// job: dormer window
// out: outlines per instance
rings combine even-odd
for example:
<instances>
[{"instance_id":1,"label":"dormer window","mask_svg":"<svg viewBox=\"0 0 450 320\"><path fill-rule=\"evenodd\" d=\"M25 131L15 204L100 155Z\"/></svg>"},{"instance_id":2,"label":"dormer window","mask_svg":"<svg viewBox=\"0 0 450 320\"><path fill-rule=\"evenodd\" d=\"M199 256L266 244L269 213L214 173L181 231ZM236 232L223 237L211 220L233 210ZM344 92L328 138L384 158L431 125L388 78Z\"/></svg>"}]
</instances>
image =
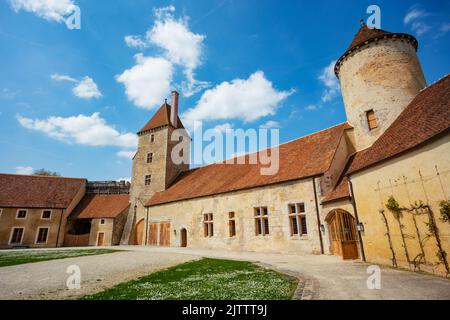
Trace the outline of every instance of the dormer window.
<instances>
[{"instance_id":1,"label":"dormer window","mask_svg":"<svg viewBox=\"0 0 450 320\"><path fill-rule=\"evenodd\" d=\"M374 111L372 110L370 110L366 112L366 116L368 124L368 126L369 130L373 130L377 128L378 127L377 123L377 119Z\"/></svg>"}]
</instances>

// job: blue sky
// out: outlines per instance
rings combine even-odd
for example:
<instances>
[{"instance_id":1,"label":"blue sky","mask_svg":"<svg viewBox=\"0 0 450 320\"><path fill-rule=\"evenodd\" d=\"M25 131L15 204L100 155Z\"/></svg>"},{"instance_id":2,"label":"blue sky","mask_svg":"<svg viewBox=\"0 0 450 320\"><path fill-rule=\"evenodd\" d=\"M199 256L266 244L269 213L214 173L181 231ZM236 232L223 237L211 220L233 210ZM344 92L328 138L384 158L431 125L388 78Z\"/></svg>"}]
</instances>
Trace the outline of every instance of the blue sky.
<instances>
[{"instance_id":1,"label":"blue sky","mask_svg":"<svg viewBox=\"0 0 450 320\"><path fill-rule=\"evenodd\" d=\"M419 56L428 84L435 81L450 71L450 1L315 1L197 0L193 1L103 0L62 0L57 7L52 7L49 0L0 0L0 121L0 172L26 172L32 169L46 168L70 177L85 177L92 180L105 180L131 177L131 162L129 155L134 151L135 133L143 126L174 87L181 92L180 113L188 120L204 120L204 128L257 128L261 126L280 127L280 143L345 121L344 107L337 83L330 73L330 66L346 49L359 27L359 19L367 18L366 7L376 3L381 9L381 27L388 31L412 33L419 39ZM75 4L81 9L81 30L69 30L60 17Z\"/></svg>"}]
</instances>

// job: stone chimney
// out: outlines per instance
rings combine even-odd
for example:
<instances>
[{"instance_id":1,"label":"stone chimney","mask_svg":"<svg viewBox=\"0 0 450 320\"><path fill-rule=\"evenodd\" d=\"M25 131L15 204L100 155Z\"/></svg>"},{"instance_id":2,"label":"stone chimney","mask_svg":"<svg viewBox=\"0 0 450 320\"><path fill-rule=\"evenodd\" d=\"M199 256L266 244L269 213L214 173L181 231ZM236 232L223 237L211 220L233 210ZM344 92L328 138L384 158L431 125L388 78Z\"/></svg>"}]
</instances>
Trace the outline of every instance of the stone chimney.
<instances>
[{"instance_id":1,"label":"stone chimney","mask_svg":"<svg viewBox=\"0 0 450 320\"><path fill-rule=\"evenodd\" d=\"M172 125L176 128L177 128L178 124L178 108L179 98L179 94L176 90L172 91L171 102L170 121Z\"/></svg>"}]
</instances>

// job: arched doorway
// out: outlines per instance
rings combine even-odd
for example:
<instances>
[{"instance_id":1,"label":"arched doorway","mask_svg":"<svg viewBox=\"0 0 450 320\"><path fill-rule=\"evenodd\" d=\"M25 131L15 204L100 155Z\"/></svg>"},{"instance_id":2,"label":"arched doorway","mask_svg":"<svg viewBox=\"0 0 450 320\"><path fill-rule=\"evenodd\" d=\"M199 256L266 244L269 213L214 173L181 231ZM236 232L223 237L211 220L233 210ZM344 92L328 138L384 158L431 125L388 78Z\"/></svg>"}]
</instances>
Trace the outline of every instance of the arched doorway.
<instances>
[{"instance_id":1,"label":"arched doorway","mask_svg":"<svg viewBox=\"0 0 450 320\"><path fill-rule=\"evenodd\" d=\"M326 221L328 225L330 241L330 252L334 255L339 255L343 257L343 259L356 259L359 257L358 250L358 245L356 231L356 219L348 212L341 209L337 209L330 212L327 217Z\"/></svg>"},{"instance_id":2,"label":"arched doorway","mask_svg":"<svg viewBox=\"0 0 450 320\"><path fill-rule=\"evenodd\" d=\"M135 237L134 241L135 245L142 245L143 243L144 225L144 219L142 219L136 224L135 229Z\"/></svg>"},{"instance_id":3,"label":"arched doorway","mask_svg":"<svg viewBox=\"0 0 450 320\"><path fill-rule=\"evenodd\" d=\"M183 230L182 228L180 234L181 240L181 247L187 247L187 231L184 227Z\"/></svg>"}]
</instances>

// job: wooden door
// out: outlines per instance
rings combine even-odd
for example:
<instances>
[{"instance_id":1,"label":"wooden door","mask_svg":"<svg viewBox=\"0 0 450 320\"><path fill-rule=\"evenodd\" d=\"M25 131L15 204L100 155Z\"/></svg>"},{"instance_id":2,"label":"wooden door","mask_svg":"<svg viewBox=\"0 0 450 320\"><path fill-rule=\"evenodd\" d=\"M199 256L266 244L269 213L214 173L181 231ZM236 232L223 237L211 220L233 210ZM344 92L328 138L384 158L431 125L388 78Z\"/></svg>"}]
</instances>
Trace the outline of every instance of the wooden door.
<instances>
[{"instance_id":1,"label":"wooden door","mask_svg":"<svg viewBox=\"0 0 450 320\"><path fill-rule=\"evenodd\" d=\"M144 219L142 219L136 224L135 231L135 245L141 245L143 244L144 226Z\"/></svg>"},{"instance_id":2,"label":"wooden door","mask_svg":"<svg viewBox=\"0 0 450 320\"><path fill-rule=\"evenodd\" d=\"M161 223L160 224L160 234L159 245L162 246L170 246L170 222L163 222Z\"/></svg>"},{"instance_id":3,"label":"wooden door","mask_svg":"<svg viewBox=\"0 0 450 320\"><path fill-rule=\"evenodd\" d=\"M351 214L345 211L341 210L336 210L331 213L329 218L327 220L329 230L330 242L330 252L335 255L339 255L343 257L343 259L358 259L358 248L356 230L356 225L355 220Z\"/></svg>"},{"instance_id":4,"label":"wooden door","mask_svg":"<svg viewBox=\"0 0 450 320\"><path fill-rule=\"evenodd\" d=\"M97 242L97 246L104 246L104 240L105 234L104 232L100 232L99 234L98 232Z\"/></svg>"},{"instance_id":5,"label":"wooden door","mask_svg":"<svg viewBox=\"0 0 450 320\"><path fill-rule=\"evenodd\" d=\"M181 228L181 247L187 247L187 230L183 228L182 230Z\"/></svg>"},{"instance_id":6,"label":"wooden door","mask_svg":"<svg viewBox=\"0 0 450 320\"><path fill-rule=\"evenodd\" d=\"M151 246L157 246L158 244L158 224L156 223L150 223L149 228L149 240L148 244Z\"/></svg>"}]
</instances>

